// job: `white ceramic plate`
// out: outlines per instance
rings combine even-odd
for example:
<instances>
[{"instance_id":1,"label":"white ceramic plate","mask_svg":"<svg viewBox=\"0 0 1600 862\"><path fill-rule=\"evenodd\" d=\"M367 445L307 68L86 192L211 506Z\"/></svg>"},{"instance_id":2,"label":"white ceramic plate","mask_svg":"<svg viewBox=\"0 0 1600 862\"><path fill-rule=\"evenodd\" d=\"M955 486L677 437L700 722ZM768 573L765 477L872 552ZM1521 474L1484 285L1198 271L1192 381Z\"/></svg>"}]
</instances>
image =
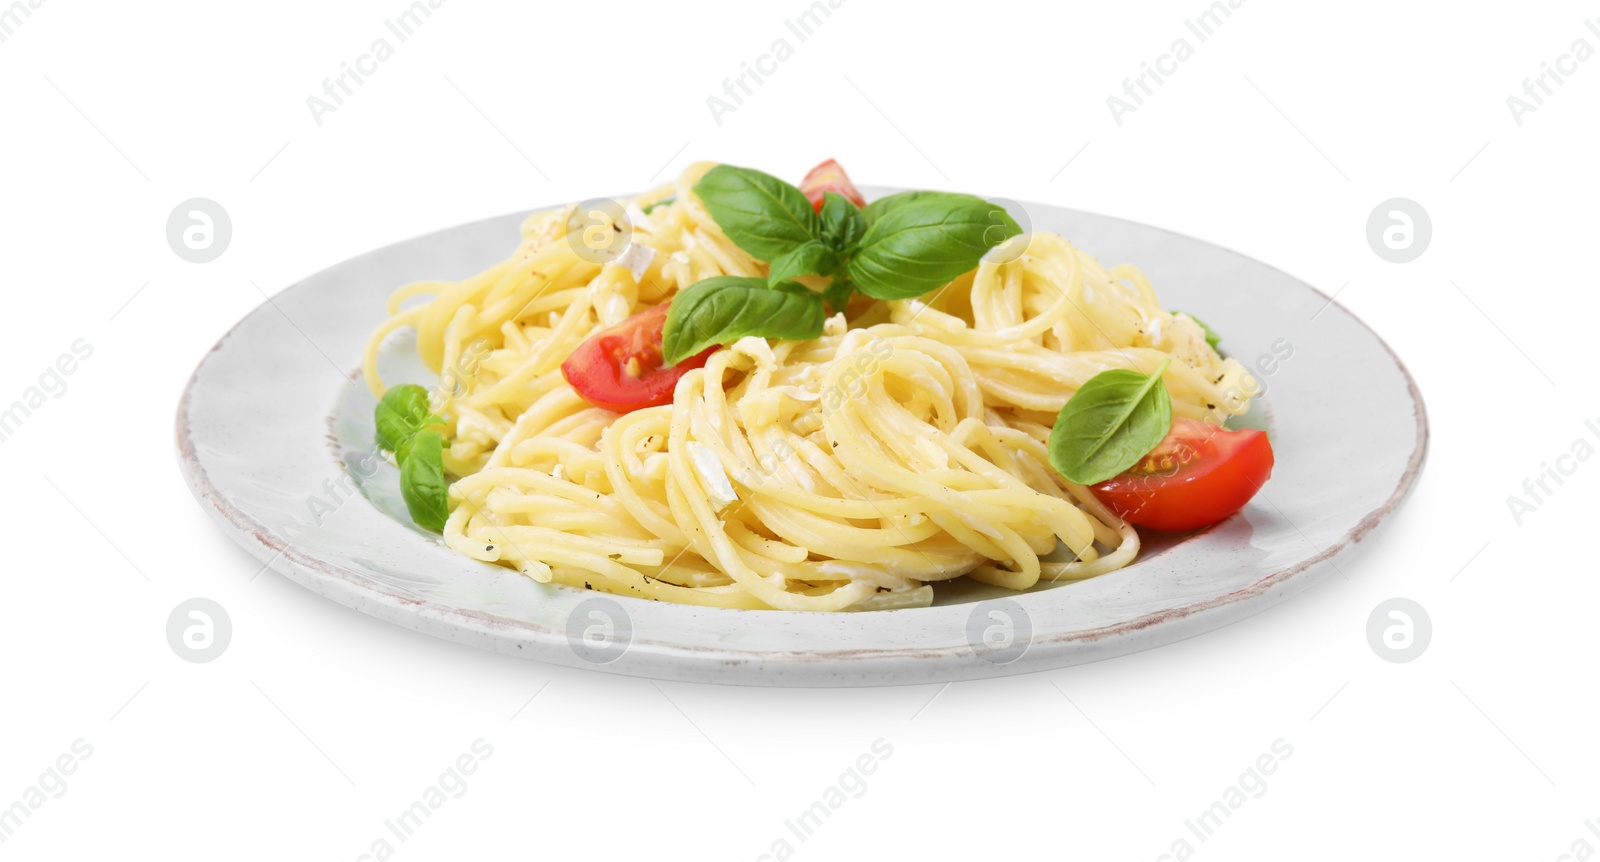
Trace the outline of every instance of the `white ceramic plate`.
<instances>
[{"instance_id":1,"label":"white ceramic plate","mask_svg":"<svg viewBox=\"0 0 1600 862\"><path fill-rule=\"evenodd\" d=\"M352 372L390 290L414 280L465 278L512 253L525 212L459 226L362 255L289 287L245 318L200 362L178 408L177 444L182 471L195 496L229 535L265 563L314 592L380 618L476 647L555 663L671 680L772 685L912 684L986 677L1067 666L1172 643L1270 608L1325 576L1402 501L1422 468L1427 442L1426 414L1416 385L1382 340L1331 299L1281 271L1224 249L1153 227L1057 207L1025 205L1033 229L1058 232L1108 265L1133 262L1151 278L1165 306L1195 313L1223 335L1223 350L1254 368L1266 391L1254 419L1268 421L1277 458L1273 477L1247 509L1205 532L1182 539L1150 541L1136 564L1099 578L1016 594L964 586L943 589L931 608L848 614L821 614L689 607L538 584L512 571L463 558L408 523L399 499L397 470L372 460L372 397ZM384 352L385 378L430 383L402 338Z\"/></svg>"}]
</instances>

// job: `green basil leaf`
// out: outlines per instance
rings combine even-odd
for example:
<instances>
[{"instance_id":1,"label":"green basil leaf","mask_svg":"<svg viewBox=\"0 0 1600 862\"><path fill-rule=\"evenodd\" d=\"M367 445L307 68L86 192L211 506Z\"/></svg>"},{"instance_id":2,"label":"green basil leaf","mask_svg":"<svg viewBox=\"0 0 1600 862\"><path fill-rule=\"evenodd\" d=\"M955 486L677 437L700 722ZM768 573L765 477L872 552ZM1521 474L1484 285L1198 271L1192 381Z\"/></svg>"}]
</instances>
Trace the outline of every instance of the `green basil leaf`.
<instances>
[{"instance_id":1,"label":"green basil leaf","mask_svg":"<svg viewBox=\"0 0 1600 862\"><path fill-rule=\"evenodd\" d=\"M642 212L648 214L657 208L670 204L676 200L677 195L671 195L643 208Z\"/></svg>"},{"instance_id":2,"label":"green basil leaf","mask_svg":"<svg viewBox=\"0 0 1600 862\"><path fill-rule=\"evenodd\" d=\"M439 432L430 429L419 432L403 445L403 453L398 453L401 467L401 492L413 521L422 527L438 532L442 530L448 517L448 483L445 478L442 460L443 439Z\"/></svg>"},{"instance_id":3,"label":"green basil leaf","mask_svg":"<svg viewBox=\"0 0 1600 862\"><path fill-rule=\"evenodd\" d=\"M716 344L727 345L747 335L803 341L821 336L825 319L822 296L794 282L785 282L770 288L762 278L715 276L701 281L682 291L672 300L663 329L663 351L665 364L674 365Z\"/></svg>"},{"instance_id":4,"label":"green basil leaf","mask_svg":"<svg viewBox=\"0 0 1600 862\"><path fill-rule=\"evenodd\" d=\"M838 253L843 254L853 251L865 232L866 224L861 212L850 200L835 192L829 191L824 193L824 202L820 212L823 239Z\"/></svg>"},{"instance_id":5,"label":"green basil leaf","mask_svg":"<svg viewBox=\"0 0 1600 862\"><path fill-rule=\"evenodd\" d=\"M821 241L812 240L771 261L768 283L773 286L799 276L815 274L830 275L837 269L839 261L836 253Z\"/></svg>"},{"instance_id":6,"label":"green basil leaf","mask_svg":"<svg viewBox=\"0 0 1600 862\"><path fill-rule=\"evenodd\" d=\"M926 190L913 190L900 192L880 198L868 204L862 211L864 221L869 228L889 212L914 203L926 205L937 203L950 208L966 205L972 205L974 201L983 200L972 195L961 193ZM1005 207L984 200L982 204L990 209L1003 212Z\"/></svg>"},{"instance_id":7,"label":"green basil leaf","mask_svg":"<svg viewBox=\"0 0 1600 862\"><path fill-rule=\"evenodd\" d=\"M938 194L938 192L924 191L905 191L886 196L871 202L861 211L865 225L869 227L874 223L887 211L925 197Z\"/></svg>"},{"instance_id":8,"label":"green basil leaf","mask_svg":"<svg viewBox=\"0 0 1600 862\"><path fill-rule=\"evenodd\" d=\"M1204 332L1206 341L1213 350L1218 350L1221 339L1221 335L1213 330L1204 322L1197 317L1186 312L1173 312L1183 314L1201 327Z\"/></svg>"},{"instance_id":9,"label":"green basil leaf","mask_svg":"<svg viewBox=\"0 0 1600 862\"><path fill-rule=\"evenodd\" d=\"M442 424L444 419L432 414L427 391L414 383L388 389L375 408L375 441L380 448L397 452L403 444L424 427L431 424Z\"/></svg>"},{"instance_id":10,"label":"green basil leaf","mask_svg":"<svg viewBox=\"0 0 1600 862\"><path fill-rule=\"evenodd\" d=\"M695 192L724 233L739 247L760 260L771 261L811 240L819 238L819 219L812 204L798 188L763 172L720 164L706 173L694 186Z\"/></svg>"},{"instance_id":11,"label":"green basil leaf","mask_svg":"<svg viewBox=\"0 0 1600 862\"><path fill-rule=\"evenodd\" d=\"M1069 482L1086 486L1100 483L1127 470L1156 447L1169 432L1171 425L1171 401L1161 377L1170 360L1164 360L1154 374L1148 376L1126 369L1109 370L1094 376L1079 389L1061 410L1048 440L1049 460L1056 471Z\"/></svg>"},{"instance_id":12,"label":"green basil leaf","mask_svg":"<svg viewBox=\"0 0 1600 862\"><path fill-rule=\"evenodd\" d=\"M858 249L847 265L847 271L859 290L872 297L887 300L905 299L923 295L974 269L986 251L1023 231L1004 210L976 196L933 191L883 210L869 226Z\"/></svg>"}]
</instances>

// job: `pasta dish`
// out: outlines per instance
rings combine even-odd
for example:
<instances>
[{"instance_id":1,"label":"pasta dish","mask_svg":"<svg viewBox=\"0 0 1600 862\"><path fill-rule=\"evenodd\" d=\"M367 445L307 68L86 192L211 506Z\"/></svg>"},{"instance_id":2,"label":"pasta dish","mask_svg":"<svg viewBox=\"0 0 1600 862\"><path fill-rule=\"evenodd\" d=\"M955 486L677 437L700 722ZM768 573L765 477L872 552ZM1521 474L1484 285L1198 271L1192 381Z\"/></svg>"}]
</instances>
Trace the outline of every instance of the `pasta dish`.
<instances>
[{"instance_id":1,"label":"pasta dish","mask_svg":"<svg viewBox=\"0 0 1600 862\"><path fill-rule=\"evenodd\" d=\"M902 192L868 204L831 159L796 186L755 170L703 163L628 202L591 201L536 213L511 257L464 281L413 283L394 292L366 350L363 373L376 396L377 443L395 454L410 515L456 552L545 582L655 600L729 608L805 611L865 611L927 606L938 582L964 577L1014 590L1112 573L1137 558L1141 529L1190 530L1218 521L1244 506L1271 472L1271 450L1264 432L1223 427L1247 409L1259 386L1241 363L1218 352L1218 337L1194 316L1162 308L1150 282L1132 265L1105 267L1058 234L1025 231L1011 213L978 197L946 192ZM413 329L420 358L440 376L429 386L387 386L376 370L380 346L401 329Z\"/></svg>"}]
</instances>

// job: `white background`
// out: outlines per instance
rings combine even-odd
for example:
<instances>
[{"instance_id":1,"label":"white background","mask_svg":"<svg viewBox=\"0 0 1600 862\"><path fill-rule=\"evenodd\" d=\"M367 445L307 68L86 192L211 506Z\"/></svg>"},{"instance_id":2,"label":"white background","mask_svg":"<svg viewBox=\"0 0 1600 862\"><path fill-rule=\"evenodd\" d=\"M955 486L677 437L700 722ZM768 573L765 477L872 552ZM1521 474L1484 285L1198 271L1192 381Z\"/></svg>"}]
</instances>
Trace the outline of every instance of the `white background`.
<instances>
[{"instance_id":1,"label":"white background","mask_svg":"<svg viewBox=\"0 0 1600 862\"><path fill-rule=\"evenodd\" d=\"M1584 465L1518 527L1505 502L1600 417L1594 386L1598 61L1588 61L1519 126L1505 101L1588 31L1595 4L1245 3L1202 45L1183 26L1205 3L843 3L804 44L783 28L805 3L445 3L340 109L315 123L305 101L380 36L403 2L48 2L0 44L0 286L6 296L0 404L14 400L80 337L95 353L1 448L7 550L0 613L0 806L10 805L79 737L94 753L0 848L0 858L119 858L157 847L161 858L354 859L477 738L494 747L467 787L395 851L398 858L757 858L786 836L800 859L997 858L1155 859L1187 837L1197 858L1560 858L1600 815L1592 611L1600 594L1583 542L1593 535L1600 467ZM1085 667L983 683L841 691L750 690L641 681L549 667L458 647L343 609L268 571L215 530L187 493L173 458L172 413L190 370L223 331L278 288L375 246L492 214L642 188L700 158L753 165L792 179L832 155L865 184L962 190L1110 213L1205 238L1278 266L1337 296L1403 356L1425 395L1434 431L1427 468L1410 502L1338 577L1264 615L1178 645ZM168 612L193 595L220 601L235 625L228 652L209 665L180 662L164 640ZM1418 200L1433 217L1433 245L1410 265L1380 261L1364 239L1368 213L1395 195ZM212 264L182 262L164 241L168 212L196 195L219 201L233 217L233 244ZM1431 646L1408 665L1381 661L1364 634L1371 609L1394 595L1418 600L1434 620ZM880 737L894 752L854 797L805 843L784 829ZM1207 842L1184 829L1280 738L1294 753ZM1183 36L1195 55L1118 126L1105 100ZM783 36L796 50L739 110L714 120L705 100Z\"/></svg>"}]
</instances>

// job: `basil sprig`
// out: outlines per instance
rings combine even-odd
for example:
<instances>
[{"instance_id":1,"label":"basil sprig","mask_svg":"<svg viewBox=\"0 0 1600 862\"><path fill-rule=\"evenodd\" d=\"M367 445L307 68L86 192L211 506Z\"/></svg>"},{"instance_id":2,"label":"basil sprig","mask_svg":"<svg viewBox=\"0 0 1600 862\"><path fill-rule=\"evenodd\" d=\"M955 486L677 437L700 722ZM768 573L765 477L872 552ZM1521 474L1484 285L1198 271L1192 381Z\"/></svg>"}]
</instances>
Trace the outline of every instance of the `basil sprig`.
<instances>
[{"instance_id":1,"label":"basil sprig","mask_svg":"<svg viewBox=\"0 0 1600 862\"><path fill-rule=\"evenodd\" d=\"M665 360L673 364L713 344L727 344L740 337L813 338L820 334L826 306L843 311L856 289L878 300L908 299L932 291L976 267L985 252L1022 232L1020 226L1002 209L975 196L941 192L906 192L886 197L862 210L838 193L826 192L820 214L797 187L760 171L720 164L697 181L694 191L723 232L745 252L770 264L766 287L783 295L760 297L761 280L721 277L701 281L675 298L664 329ZM791 281L806 274L832 277L820 294ZM704 286L692 313L681 299ZM728 291L729 299L711 304L706 295Z\"/></svg>"},{"instance_id":2,"label":"basil sprig","mask_svg":"<svg viewBox=\"0 0 1600 862\"><path fill-rule=\"evenodd\" d=\"M1161 377L1171 360L1166 360L1149 376L1127 369L1108 370L1088 379L1060 411L1047 443L1050 463L1067 482L1085 486L1097 484L1128 470L1161 442L1171 429L1171 400Z\"/></svg>"},{"instance_id":3,"label":"basil sprig","mask_svg":"<svg viewBox=\"0 0 1600 862\"><path fill-rule=\"evenodd\" d=\"M420 386L409 384L388 389L375 408L376 444L387 451L398 451L404 442L427 425L443 424L444 420L432 412L427 392Z\"/></svg>"},{"instance_id":4,"label":"basil sprig","mask_svg":"<svg viewBox=\"0 0 1600 862\"><path fill-rule=\"evenodd\" d=\"M785 281L772 288L762 278L719 276L703 280L681 292L672 300L663 332L663 356L666 364L674 365L714 344L727 344L749 335L799 340L814 339L822 334L826 316L819 296L802 285Z\"/></svg>"},{"instance_id":5,"label":"basil sprig","mask_svg":"<svg viewBox=\"0 0 1600 862\"><path fill-rule=\"evenodd\" d=\"M427 429L419 432L407 441L397 455L401 468L401 491L411 517L419 526L441 533L448 516L448 486L442 463L443 437L437 430Z\"/></svg>"},{"instance_id":6,"label":"basil sprig","mask_svg":"<svg viewBox=\"0 0 1600 862\"><path fill-rule=\"evenodd\" d=\"M420 385L408 384L388 389L375 408L376 443L382 449L394 452L401 469L401 491L411 517L418 525L430 530L441 531L448 516L448 487L442 462L443 436L433 426L442 425L445 421L431 411L427 392Z\"/></svg>"}]
</instances>

